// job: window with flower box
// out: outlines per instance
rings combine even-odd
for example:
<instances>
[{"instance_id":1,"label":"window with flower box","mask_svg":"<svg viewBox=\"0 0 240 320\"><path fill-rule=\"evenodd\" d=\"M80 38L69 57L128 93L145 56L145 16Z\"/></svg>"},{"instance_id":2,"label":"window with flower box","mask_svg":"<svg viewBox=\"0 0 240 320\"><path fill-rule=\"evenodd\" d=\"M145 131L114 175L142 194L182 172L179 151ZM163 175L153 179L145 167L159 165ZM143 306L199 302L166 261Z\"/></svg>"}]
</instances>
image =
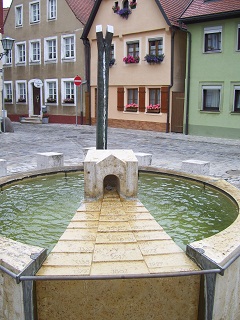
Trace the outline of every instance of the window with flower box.
<instances>
[{"instance_id":1,"label":"window with flower box","mask_svg":"<svg viewBox=\"0 0 240 320\"><path fill-rule=\"evenodd\" d=\"M39 63L40 61L40 40L34 40L29 42L29 62L32 63Z\"/></svg>"},{"instance_id":2,"label":"window with flower box","mask_svg":"<svg viewBox=\"0 0 240 320\"><path fill-rule=\"evenodd\" d=\"M240 86L234 86L234 96L233 111L236 112L240 112Z\"/></svg>"},{"instance_id":3,"label":"window with flower box","mask_svg":"<svg viewBox=\"0 0 240 320\"><path fill-rule=\"evenodd\" d=\"M12 82L6 81L4 83L4 102L7 103L13 103L13 97Z\"/></svg>"},{"instance_id":4,"label":"window with flower box","mask_svg":"<svg viewBox=\"0 0 240 320\"><path fill-rule=\"evenodd\" d=\"M53 37L49 38L46 38L44 41L44 58L45 62L49 62L54 63L52 62L57 62L57 37Z\"/></svg>"},{"instance_id":5,"label":"window with flower box","mask_svg":"<svg viewBox=\"0 0 240 320\"><path fill-rule=\"evenodd\" d=\"M204 51L205 53L216 52L221 52L222 48L222 28L221 26L218 26L214 27L210 27L204 28Z\"/></svg>"},{"instance_id":6,"label":"window with flower box","mask_svg":"<svg viewBox=\"0 0 240 320\"><path fill-rule=\"evenodd\" d=\"M15 46L15 63L18 64L25 64L26 62L26 43L24 42L20 43L16 43Z\"/></svg>"},{"instance_id":7,"label":"window with flower box","mask_svg":"<svg viewBox=\"0 0 240 320\"><path fill-rule=\"evenodd\" d=\"M123 58L123 60L126 64L133 63L139 63L139 41L134 41L132 42L127 42L127 56Z\"/></svg>"},{"instance_id":8,"label":"window with flower box","mask_svg":"<svg viewBox=\"0 0 240 320\"><path fill-rule=\"evenodd\" d=\"M40 5L39 1L34 1L36 2L32 2L29 4L30 8L29 13L30 11L30 22L31 24L40 22Z\"/></svg>"},{"instance_id":9,"label":"window with flower box","mask_svg":"<svg viewBox=\"0 0 240 320\"><path fill-rule=\"evenodd\" d=\"M62 103L65 104L75 104L75 89L74 80L72 79L62 79L62 89L61 87L62 95Z\"/></svg>"},{"instance_id":10,"label":"window with flower box","mask_svg":"<svg viewBox=\"0 0 240 320\"><path fill-rule=\"evenodd\" d=\"M57 104L57 87L58 82L57 79L47 79L44 81L45 95L45 103L48 104Z\"/></svg>"},{"instance_id":11,"label":"window with flower box","mask_svg":"<svg viewBox=\"0 0 240 320\"><path fill-rule=\"evenodd\" d=\"M160 89L158 88L150 88L149 91L149 104L146 109L146 112L149 113L160 113Z\"/></svg>"},{"instance_id":12,"label":"window with flower box","mask_svg":"<svg viewBox=\"0 0 240 320\"><path fill-rule=\"evenodd\" d=\"M56 1L57 0L48 0L48 19L51 20L56 19L57 6Z\"/></svg>"},{"instance_id":13,"label":"window with flower box","mask_svg":"<svg viewBox=\"0 0 240 320\"><path fill-rule=\"evenodd\" d=\"M161 37L159 38L149 39L148 44L148 54L145 56L144 60L148 62L149 63L160 63L162 62L164 58L163 49L163 38Z\"/></svg>"},{"instance_id":14,"label":"window with flower box","mask_svg":"<svg viewBox=\"0 0 240 320\"><path fill-rule=\"evenodd\" d=\"M19 103L26 103L26 81L17 81L16 84L16 102Z\"/></svg>"},{"instance_id":15,"label":"window with flower box","mask_svg":"<svg viewBox=\"0 0 240 320\"><path fill-rule=\"evenodd\" d=\"M138 89L136 88L129 88L131 89L127 89L127 105L125 107L125 111L130 112L137 112L138 110Z\"/></svg>"},{"instance_id":16,"label":"window with flower box","mask_svg":"<svg viewBox=\"0 0 240 320\"><path fill-rule=\"evenodd\" d=\"M23 25L23 5L18 5L20 6L16 6L15 9L15 26L18 27L22 27Z\"/></svg>"}]
</instances>

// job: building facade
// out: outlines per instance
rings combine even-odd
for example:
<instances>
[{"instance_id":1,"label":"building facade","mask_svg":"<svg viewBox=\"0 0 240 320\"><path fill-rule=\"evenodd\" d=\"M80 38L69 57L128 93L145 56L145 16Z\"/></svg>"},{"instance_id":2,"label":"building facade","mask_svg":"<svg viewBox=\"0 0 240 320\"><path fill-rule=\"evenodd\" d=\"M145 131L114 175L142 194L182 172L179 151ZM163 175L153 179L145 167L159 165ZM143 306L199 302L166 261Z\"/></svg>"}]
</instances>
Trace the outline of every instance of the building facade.
<instances>
[{"instance_id":1,"label":"building facade","mask_svg":"<svg viewBox=\"0 0 240 320\"><path fill-rule=\"evenodd\" d=\"M32 116L41 116L44 109L50 116L50 122L67 123L74 123L79 120L81 112L85 114L85 96L86 86L81 86L82 94L74 84L74 79L78 74L84 83L85 66L84 61L84 46L80 39L84 25L92 8L94 0L84 1L79 1L77 6L74 0L37 0L31 1L13 0L5 24L5 34L15 39L14 48L4 61L4 103L9 117L13 120L17 121L19 116L31 117Z\"/></svg>"}]
</instances>

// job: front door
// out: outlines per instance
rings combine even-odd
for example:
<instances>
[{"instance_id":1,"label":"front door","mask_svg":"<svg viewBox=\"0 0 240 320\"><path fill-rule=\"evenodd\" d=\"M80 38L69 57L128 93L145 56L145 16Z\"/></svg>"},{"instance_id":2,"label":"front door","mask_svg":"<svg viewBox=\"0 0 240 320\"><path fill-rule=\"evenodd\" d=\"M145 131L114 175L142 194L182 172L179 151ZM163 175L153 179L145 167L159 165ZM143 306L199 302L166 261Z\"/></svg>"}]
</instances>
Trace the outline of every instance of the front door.
<instances>
[{"instance_id":1,"label":"front door","mask_svg":"<svg viewBox=\"0 0 240 320\"><path fill-rule=\"evenodd\" d=\"M40 88L38 88L33 85L33 114L36 115L40 115L41 106L40 105L40 100L41 102L40 95Z\"/></svg>"},{"instance_id":2,"label":"front door","mask_svg":"<svg viewBox=\"0 0 240 320\"><path fill-rule=\"evenodd\" d=\"M172 105L171 124L171 132L179 133L183 133L183 126L184 106L184 93L182 92L173 92L172 95Z\"/></svg>"}]
</instances>

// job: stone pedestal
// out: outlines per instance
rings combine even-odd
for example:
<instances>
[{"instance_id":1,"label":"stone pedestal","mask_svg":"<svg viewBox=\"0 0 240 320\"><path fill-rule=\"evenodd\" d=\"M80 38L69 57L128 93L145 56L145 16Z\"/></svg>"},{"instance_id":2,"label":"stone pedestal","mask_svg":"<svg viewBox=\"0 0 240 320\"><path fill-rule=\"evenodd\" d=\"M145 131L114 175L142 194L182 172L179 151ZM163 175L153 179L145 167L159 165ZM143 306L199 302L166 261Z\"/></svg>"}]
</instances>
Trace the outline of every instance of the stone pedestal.
<instances>
[{"instance_id":1,"label":"stone pedestal","mask_svg":"<svg viewBox=\"0 0 240 320\"><path fill-rule=\"evenodd\" d=\"M0 177L8 175L7 174L7 161L3 159L0 159Z\"/></svg>"},{"instance_id":2,"label":"stone pedestal","mask_svg":"<svg viewBox=\"0 0 240 320\"><path fill-rule=\"evenodd\" d=\"M37 153L37 168L39 169L52 168L56 167L60 167L64 165L63 153L50 152L47 152L43 153Z\"/></svg>"},{"instance_id":3,"label":"stone pedestal","mask_svg":"<svg viewBox=\"0 0 240 320\"><path fill-rule=\"evenodd\" d=\"M150 166L152 162L152 154L144 153L135 153L135 155L138 160L138 166Z\"/></svg>"},{"instance_id":4,"label":"stone pedestal","mask_svg":"<svg viewBox=\"0 0 240 320\"><path fill-rule=\"evenodd\" d=\"M210 167L210 162L206 161L204 161L191 159L189 160L182 161L182 165L181 169L186 172L193 174L205 175L209 175Z\"/></svg>"}]
</instances>

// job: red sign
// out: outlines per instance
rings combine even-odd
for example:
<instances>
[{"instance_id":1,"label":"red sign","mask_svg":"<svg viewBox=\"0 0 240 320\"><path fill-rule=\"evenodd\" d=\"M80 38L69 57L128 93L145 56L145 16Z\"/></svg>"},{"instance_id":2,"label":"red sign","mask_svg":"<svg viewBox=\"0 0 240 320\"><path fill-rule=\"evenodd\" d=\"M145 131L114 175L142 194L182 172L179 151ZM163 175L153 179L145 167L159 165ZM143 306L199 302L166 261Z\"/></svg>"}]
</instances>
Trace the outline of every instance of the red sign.
<instances>
[{"instance_id":1,"label":"red sign","mask_svg":"<svg viewBox=\"0 0 240 320\"><path fill-rule=\"evenodd\" d=\"M77 75L74 79L74 83L76 86L80 86L82 82L82 81L81 77Z\"/></svg>"}]
</instances>

